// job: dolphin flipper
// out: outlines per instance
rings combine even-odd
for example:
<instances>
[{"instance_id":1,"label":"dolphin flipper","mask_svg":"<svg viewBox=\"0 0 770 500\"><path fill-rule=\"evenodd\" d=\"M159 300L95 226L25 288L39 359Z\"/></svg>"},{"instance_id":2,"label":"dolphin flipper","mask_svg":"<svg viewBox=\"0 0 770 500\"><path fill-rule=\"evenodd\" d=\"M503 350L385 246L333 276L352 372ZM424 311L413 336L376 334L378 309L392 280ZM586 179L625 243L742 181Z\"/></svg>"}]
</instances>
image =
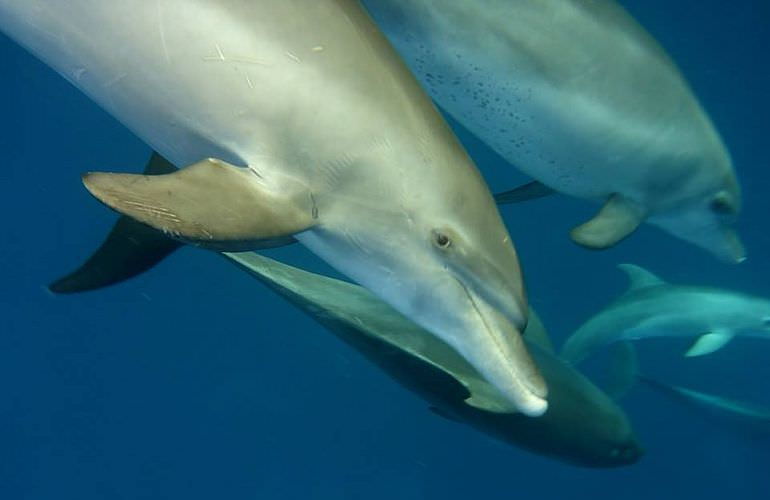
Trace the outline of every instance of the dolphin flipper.
<instances>
[{"instance_id":1,"label":"dolphin flipper","mask_svg":"<svg viewBox=\"0 0 770 500\"><path fill-rule=\"evenodd\" d=\"M119 283L148 271L182 245L179 241L171 238L162 232L122 214L103 243L83 265L73 272L53 282L49 287L52 292L64 294L94 290ZM178 168L154 151L144 170L144 175L162 175L176 172ZM284 243L293 243L294 239L289 239ZM269 247L268 242L263 242L264 248ZM274 240L274 247L280 242Z\"/></svg>"},{"instance_id":2,"label":"dolphin flipper","mask_svg":"<svg viewBox=\"0 0 770 500\"><path fill-rule=\"evenodd\" d=\"M65 294L99 289L125 280L143 273L156 265L179 247L181 243L168 237L161 232L126 216L121 216L116 223L103 243L80 268L48 285L49 290L55 293ZM179 170L159 154L154 152L144 170L145 175L162 175Z\"/></svg>"},{"instance_id":3,"label":"dolphin flipper","mask_svg":"<svg viewBox=\"0 0 770 500\"><path fill-rule=\"evenodd\" d=\"M271 192L263 186L257 174L250 169L236 167L215 159L208 159L172 173L163 175L146 175L103 173L88 173L83 176L84 185L98 199L121 214L127 215L176 239L213 250L234 251L248 250L282 245L293 241L292 235L315 226L317 214L312 205L312 198L309 193L303 203L281 193Z\"/></svg>"},{"instance_id":4,"label":"dolphin flipper","mask_svg":"<svg viewBox=\"0 0 770 500\"><path fill-rule=\"evenodd\" d=\"M582 246L594 249L603 249L613 246L633 232L643 222L646 215L642 209L632 202L619 195L615 194L610 197L595 217L585 223L574 228L570 233L574 242Z\"/></svg>"},{"instance_id":5,"label":"dolphin flipper","mask_svg":"<svg viewBox=\"0 0 770 500\"><path fill-rule=\"evenodd\" d=\"M505 204L525 202L544 197L554 194L556 191L538 181L533 181L504 192L498 193L494 195L495 201L499 204Z\"/></svg>"},{"instance_id":6,"label":"dolphin flipper","mask_svg":"<svg viewBox=\"0 0 770 500\"><path fill-rule=\"evenodd\" d=\"M699 337L685 354L685 357L693 357L705 355L715 352L725 346L735 335L729 331L716 331L707 333Z\"/></svg>"}]
</instances>

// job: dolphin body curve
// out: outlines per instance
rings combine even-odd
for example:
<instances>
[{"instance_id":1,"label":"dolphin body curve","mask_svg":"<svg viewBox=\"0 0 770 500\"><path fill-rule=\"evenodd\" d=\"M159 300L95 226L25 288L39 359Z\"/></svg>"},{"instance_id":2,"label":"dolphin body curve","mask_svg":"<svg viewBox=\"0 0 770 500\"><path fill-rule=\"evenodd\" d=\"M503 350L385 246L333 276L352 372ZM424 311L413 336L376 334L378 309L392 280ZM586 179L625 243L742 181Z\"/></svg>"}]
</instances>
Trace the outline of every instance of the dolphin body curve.
<instances>
[{"instance_id":1,"label":"dolphin body curve","mask_svg":"<svg viewBox=\"0 0 770 500\"><path fill-rule=\"evenodd\" d=\"M514 166L555 191L604 205L594 218L571 231L574 242L592 248L606 248L627 237L645 220L730 262L744 260L745 252L732 224L740 211L741 195L729 153L711 121L670 56L615 0L362 0L367 8L438 104L454 118ZM498 195L500 203L546 195L548 190L516 190Z\"/></svg>"},{"instance_id":2,"label":"dolphin body curve","mask_svg":"<svg viewBox=\"0 0 770 500\"><path fill-rule=\"evenodd\" d=\"M356 0L212 0L124 0L116 3L99 0L0 0L0 30L48 64L177 166L192 165L168 176L132 176L125 174L88 174L84 181L91 192L114 209L187 242L218 250L242 250L283 244L293 238L453 347L524 413L534 416L545 412L547 390L518 333L526 324L526 297L515 251L483 178L410 72Z\"/></svg>"},{"instance_id":3,"label":"dolphin body curve","mask_svg":"<svg viewBox=\"0 0 770 500\"><path fill-rule=\"evenodd\" d=\"M404 317L360 286L301 270L253 253L225 253L226 257L314 319L406 388L423 398L437 414L534 453L584 467L614 467L634 464L643 454L628 418L616 403L581 374L534 340L547 338L544 328L534 313L525 332L525 339L549 387L549 407L543 416L533 419L516 412L494 387L448 345Z\"/></svg>"}]
</instances>

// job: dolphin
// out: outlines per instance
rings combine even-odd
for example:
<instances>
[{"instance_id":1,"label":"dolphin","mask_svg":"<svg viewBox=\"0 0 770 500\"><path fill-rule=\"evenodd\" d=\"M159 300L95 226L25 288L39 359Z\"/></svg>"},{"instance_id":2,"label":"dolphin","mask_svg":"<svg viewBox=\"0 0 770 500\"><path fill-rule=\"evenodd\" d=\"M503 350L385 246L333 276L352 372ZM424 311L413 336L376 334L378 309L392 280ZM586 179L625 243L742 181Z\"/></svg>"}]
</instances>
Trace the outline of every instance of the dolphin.
<instances>
[{"instance_id":1,"label":"dolphin","mask_svg":"<svg viewBox=\"0 0 770 500\"><path fill-rule=\"evenodd\" d=\"M554 355L551 340L539 316L530 309L524 340L541 370L549 388L549 407L543 416L532 420L517 412L507 399L449 345L409 320L360 286L304 271L252 253L221 253L227 258L323 325L340 339L355 349L406 388L422 397L434 413L450 420L465 424L498 439L545 456L588 467L610 467L634 463L643 453L627 417L613 400L577 371ZM125 216L121 216L100 247L76 270L51 284L49 288L53 293L68 294L98 289L123 281L146 271L179 247L180 243ZM157 154L153 154L144 172L151 174L169 173L176 169ZM635 365L628 364L623 371L634 370Z\"/></svg>"},{"instance_id":2,"label":"dolphin","mask_svg":"<svg viewBox=\"0 0 770 500\"><path fill-rule=\"evenodd\" d=\"M549 387L549 407L542 417L533 419L516 412L507 400L476 370L443 341L425 331L360 286L301 270L253 253L225 253L226 257L323 325L337 337L356 350L406 388L427 401L432 411L446 418L467 425L503 441L542 455L585 467L613 467L635 463L643 453L627 417L615 403L581 374L559 359L546 346L542 347L534 339L547 339L547 335L536 314L532 313L525 334L525 339Z\"/></svg>"},{"instance_id":3,"label":"dolphin","mask_svg":"<svg viewBox=\"0 0 770 500\"><path fill-rule=\"evenodd\" d=\"M595 217L571 231L573 241L590 248L606 248L629 236L643 220L729 261L743 261L745 253L733 225L741 207L741 195L729 153L711 121L677 67L657 41L613 0L483 0L467 1L427 0L362 0L366 7L438 104L506 160L540 183L498 195L500 203L540 196L555 191L603 205Z\"/></svg>"},{"instance_id":4,"label":"dolphin","mask_svg":"<svg viewBox=\"0 0 770 500\"><path fill-rule=\"evenodd\" d=\"M188 243L215 250L236 251L282 245L295 240L456 349L522 412L535 417L547 410L546 387L518 334L526 324L527 304L516 252L484 179L405 64L356 0L216 0L34 1L0 0L0 30L48 64L177 166L189 166L175 173L157 176L92 173L83 176L87 189L108 206Z\"/></svg>"},{"instance_id":5,"label":"dolphin","mask_svg":"<svg viewBox=\"0 0 770 500\"><path fill-rule=\"evenodd\" d=\"M770 408L764 407L751 403L727 398L719 395L703 392L680 386L668 384L645 376L638 375L637 378L650 388L667 396L691 409L703 411L714 420L728 425L741 432L759 436L770 437Z\"/></svg>"},{"instance_id":6,"label":"dolphin","mask_svg":"<svg viewBox=\"0 0 770 500\"><path fill-rule=\"evenodd\" d=\"M633 264L622 264L617 266L629 276L630 287L622 296L584 323L565 342L561 354L566 359L574 363L578 363L599 347L615 342L657 337L690 337L696 340L686 353L688 357L704 355L717 351L737 335L765 338L770 338L770 300L724 289L706 287L669 284L647 270Z\"/></svg>"}]
</instances>

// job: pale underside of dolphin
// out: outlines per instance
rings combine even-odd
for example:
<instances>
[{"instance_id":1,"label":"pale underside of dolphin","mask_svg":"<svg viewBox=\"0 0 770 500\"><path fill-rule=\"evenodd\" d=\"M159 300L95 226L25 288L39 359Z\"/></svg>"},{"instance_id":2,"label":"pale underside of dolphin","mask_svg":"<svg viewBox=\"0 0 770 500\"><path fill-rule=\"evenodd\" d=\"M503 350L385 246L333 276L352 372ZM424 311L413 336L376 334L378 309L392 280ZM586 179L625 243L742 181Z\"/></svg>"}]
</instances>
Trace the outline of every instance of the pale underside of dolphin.
<instances>
[{"instance_id":1,"label":"pale underside of dolphin","mask_svg":"<svg viewBox=\"0 0 770 500\"><path fill-rule=\"evenodd\" d=\"M574 363L578 363L599 348L615 342L658 337L682 337L695 339L691 348L686 352L686 356L697 356L709 354L720 349L736 336L746 336L770 339L770 301L765 299L729 290L707 287L669 284L645 269L628 263L618 266L629 276L630 286L626 293L580 326L564 344L561 356Z\"/></svg>"},{"instance_id":2,"label":"pale underside of dolphin","mask_svg":"<svg viewBox=\"0 0 770 500\"><path fill-rule=\"evenodd\" d=\"M47 63L177 166L192 165L166 177L90 174L84 178L88 189L107 205L184 241L219 250L240 250L284 244L295 239L453 347L523 412L535 416L546 410L546 389L517 332L526 325L526 300L516 254L487 186L427 96L357 1L351 0L216 0L32 1L0 0L0 29Z\"/></svg>"},{"instance_id":3,"label":"pale underside of dolphin","mask_svg":"<svg viewBox=\"0 0 770 500\"><path fill-rule=\"evenodd\" d=\"M728 261L741 261L745 254L732 224L740 209L741 197L729 154L711 121L672 60L660 46L615 0L483 0L467 1L425 0L362 0L434 99L453 117L521 171L558 192L604 204L594 219L573 229L572 239L582 245L598 249L613 245L630 234L645 220ZM503 202L543 195L549 191L528 186L527 190L501 194L498 199Z\"/></svg>"}]
</instances>

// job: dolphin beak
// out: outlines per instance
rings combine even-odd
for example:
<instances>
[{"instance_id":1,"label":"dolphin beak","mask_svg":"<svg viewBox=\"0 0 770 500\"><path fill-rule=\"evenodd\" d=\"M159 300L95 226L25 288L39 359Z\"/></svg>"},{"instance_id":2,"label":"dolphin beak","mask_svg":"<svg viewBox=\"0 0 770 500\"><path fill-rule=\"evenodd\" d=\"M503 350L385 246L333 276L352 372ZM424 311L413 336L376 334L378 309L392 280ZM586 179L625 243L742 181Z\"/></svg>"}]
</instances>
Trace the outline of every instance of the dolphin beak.
<instances>
[{"instance_id":1,"label":"dolphin beak","mask_svg":"<svg viewBox=\"0 0 770 500\"><path fill-rule=\"evenodd\" d=\"M512 403L514 409L528 416L535 417L543 415L548 407L546 397L548 392L546 384L529 353L523 340L521 333L511 321L497 310L465 287L464 288L477 315L477 319L480 324L474 330L479 333L458 349L479 372L482 376L496 388L505 399Z\"/></svg>"},{"instance_id":2,"label":"dolphin beak","mask_svg":"<svg viewBox=\"0 0 770 500\"><path fill-rule=\"evenodd\" d=\"M725 230L722 244L720 249L718 249L718 256L723 260L729 263L738 264L744 262L747 258L745 248L739 237L737 232L732 228L730 228Z\"/></svg>"}]
</instances>

